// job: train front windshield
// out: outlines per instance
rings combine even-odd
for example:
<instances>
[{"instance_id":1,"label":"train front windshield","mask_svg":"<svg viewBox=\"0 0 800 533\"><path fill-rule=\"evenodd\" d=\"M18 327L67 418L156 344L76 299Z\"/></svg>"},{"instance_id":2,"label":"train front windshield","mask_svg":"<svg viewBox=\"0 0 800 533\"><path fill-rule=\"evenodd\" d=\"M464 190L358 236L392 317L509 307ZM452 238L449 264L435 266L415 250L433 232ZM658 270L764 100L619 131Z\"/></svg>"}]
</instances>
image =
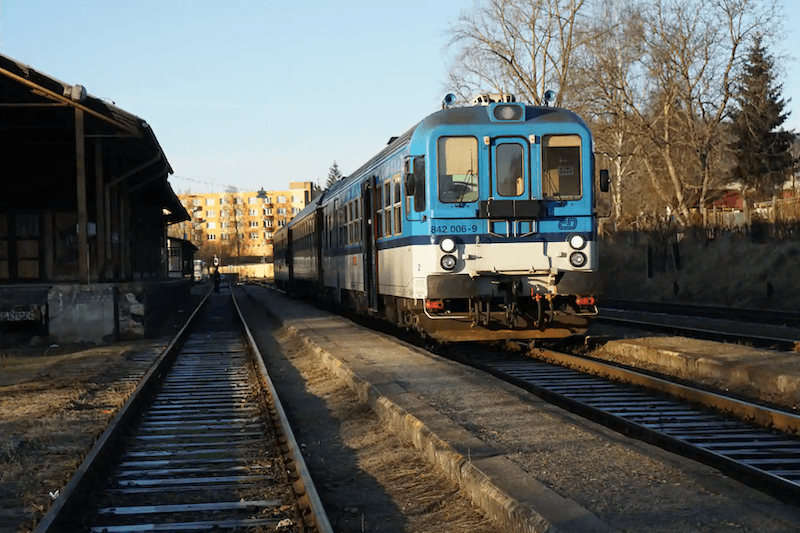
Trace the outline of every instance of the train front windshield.
<instances>
[{"instance_id":1,"label":"train front windshield","mask_svg":"<svg viewBox=\"0 0 800 533\"><path fill-rule=\"evenodd\" d=\"M579 200L583 195L581 160L581 138L577 135L546 135L541 138L540 153L532 152L538 147L531 146L526 137L497 137L489 142L492 180L489 191L481 195L479 175L479 143L477 138L472 136L442 137L438 140L437 149L438 198L442 203L459 204L474 202L482 198L530 199ZM540 170L533 168L533 177L531 160L541 162Z\"/></svg>"},{"instance_id":2,"label":"train front windshield","mask_svg":"<svg viewBox=\"0 0 800 533\"><path fill-rule=\"evenodd\" d=\"M576 135L553 135L542 138L542 181L543 197L564 200L578 200L582 197L581 176L581 138Z\"/></svg>"},{"instance_id":3,"label":"train front windshield","mask_svg":"<svg viewBox=\"0 0 800 533\"><path fill-rule=\"evenodd\" d=\"M478 140L474 137L441 137L438 142L438 182L439 200L445 203L465 203L477 201L479 197L478 172Z\"/></svg>"}]
</instances>

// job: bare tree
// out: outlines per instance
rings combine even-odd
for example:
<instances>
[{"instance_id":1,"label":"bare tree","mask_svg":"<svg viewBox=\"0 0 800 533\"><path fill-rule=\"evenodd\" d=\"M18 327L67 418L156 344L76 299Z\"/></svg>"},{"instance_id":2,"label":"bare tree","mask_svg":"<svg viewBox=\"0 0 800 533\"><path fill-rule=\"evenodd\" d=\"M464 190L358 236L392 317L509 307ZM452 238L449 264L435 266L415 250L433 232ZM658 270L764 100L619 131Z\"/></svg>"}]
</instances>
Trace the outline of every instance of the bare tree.
<instances>
[{"instance_id":1,"label":"bare tree","mask_svg":"<svg viewBox=\"0 0 800 533\"><path fill-rule=\"evenodd\" d=\"M611 166L612 185L611 190L612 220L615 229L623 219L623 199L628 197L627 204L637 212L641 211L641 199L651 193L650 186L645 186L647 194L642 194L642 184L638 178L635 155L642 149L628 123L627 118L629 111L625 103L625 86L634 83L637 75L636 66L641 54L643 39L643 15L636 0L600 0L594 3L593 26L587 30L591 35L591 51L580 54L576 66L579 71L575 77L582 100L581 107L593 130L595 137L595 151L606 159Z\"/></svg>"},{"instance_id":2,"label":"bare tree","mask_svg":"<svg viewBox=\"0 0 800 533\"><path fill-rule=\"evenodd\" d=\"M572 63L577 49L586 44L579 29L579 20L587 0L489 0L484 4L479 5L474 13L463 12L451 29L451 46L461 49L450 72L450 87L459 93L462 100L468 101L472 95L489 89L493 92L514 93L519 99L538 105L547 89L557 90L557 103L570 102Z\"/></svg>"},{"instance_id":3,"label":"bare tree","mask_svg":"<svg viewBox=\"0 0 800 533\"><path fill-rule=\"evenodd\" d=\"M646 11L642 67L653 83L644 101L629 91L626 95L633 127L639 132L642 141L649 150L641 150L641 157L648 177L664 203L682 224L688 224L691 215L690 208L697 205L705 205L710 187L724 178L727 169L721 166L726 148L726 126L734 81L745 57L745 44L752 34L759 31L772 32L779 6L776 0L719 0L701 3L697 0L655 0Z\"/></svg>"},{"instance_id":4,"label":"bare tree","mask_svg":"<svg viewBox=\"0 0 800 533\"><path fill-rule=\"evenodd\" d=\"M511 92L536 105L546 88L558 88L558 105L568 105L588 119L595 132L598 150L607 156L614 169L614 219L623 217L623 193L627 187L647 188L655 199L651 211L672 214L680 224L689 224L694 206L706 204L711 188L727 176L727 124L734 82L740 74L747 40L756 32L775 36L781 27L777 18L779 0L487 0L470 13L463 13L451 30L452 45L461 47L449 79L464 101L470 92Z\"/></svg>"},{"instance_id":5,"label":"bare tree","mask_svg":"<svg viewBox=\"0 0 800 533\"><path fill-rule=\"evenodd\" d=\"M221 240L219 246L220 260L224 263L232 263L231 259L235 257L237 262L241 254L244 226L244 203L243 198L235 187L227 187L225 195L221 197L221 222L224 226L219 233L222 240L224 234L224 244Z\"/></svg>"}]
</instances>

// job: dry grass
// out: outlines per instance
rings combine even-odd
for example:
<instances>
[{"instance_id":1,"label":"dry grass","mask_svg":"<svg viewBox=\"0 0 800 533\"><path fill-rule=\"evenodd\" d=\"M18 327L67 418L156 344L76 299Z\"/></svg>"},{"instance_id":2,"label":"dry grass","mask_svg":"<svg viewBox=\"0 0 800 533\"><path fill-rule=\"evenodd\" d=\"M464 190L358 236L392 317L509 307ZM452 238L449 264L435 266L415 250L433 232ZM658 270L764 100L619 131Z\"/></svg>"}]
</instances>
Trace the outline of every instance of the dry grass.
<instances>
[{"instance_id":1,"label":"dry grass","mask_svg":"<svg viewBox=\"0 0 800 533\"><path fill-rule=\"evenodd\" d=\"M131 345L96 347L62 347L56 350L17 350L3 359L3 368L0 374L0 503L0 533L29 532L50 504L50 493L59 490L68 480L98 436L135 387L127 378L132 369L126 360L127 353L140 347L135 343Z\"/></svg>"},{"instance_id":2,"label":"dry grass","mask_svg":"<svg viewBox=\"0 0 800 533\"><path fill-rule=\"evenodd\" d=\"M344 531L394 531L412 531L416 533L489 533L497 531L497 525L472 506L471 502L439 468L429 464L411 444L402 440L398 435L383 425L376 415L358 399L345 383L318 366L317 357L300 342L284 334L279 336L284 353L305 379L307 391L324 402L327 412L338 421L336 440L340 443L338 447L328 443L309 443L308 450L313 457L324 454L320 461L320 467L332 463L341 465L356 457L358 472L348 468L344 473L333 468L329 475L335 478L331 485L340 485L337 477L343 474L352 476L348 483L349 487L329 487L325 497L337 500L327 503L345 511L333 517L337 530ZM399 514L403 523L393 530L386 523L399 519L389 513ZM389 511L383 498L389 498L396 511ZM318 473L324 480L327 475Z\"/></svg>"}]
</instances>

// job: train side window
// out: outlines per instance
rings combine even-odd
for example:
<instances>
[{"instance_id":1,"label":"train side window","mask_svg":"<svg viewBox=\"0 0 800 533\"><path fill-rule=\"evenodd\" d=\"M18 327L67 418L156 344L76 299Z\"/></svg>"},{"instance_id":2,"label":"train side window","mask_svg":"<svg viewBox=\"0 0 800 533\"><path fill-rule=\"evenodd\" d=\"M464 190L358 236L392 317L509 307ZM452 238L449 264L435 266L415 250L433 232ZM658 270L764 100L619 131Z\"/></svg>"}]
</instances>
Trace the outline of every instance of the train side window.
<instances>
[{"instance_id":1,"label":"train side window","mask_svg":"<svg viewBox=\"0 0 800 533\"><path fill-rule=\"evenodd\" d=\"M350 228L351 226L350 233L350 240L351 244L356 244L356 222L355 207L356 201L352 200L349 205L350 221L351 219Z\"/></svg>"},{"instance_id":2,"label":"train side window","mask_svg":"<svg viewBox=\"0 0 800 533\"><path fill-rule=\"evenodd\" d=\"M403 199L401 187L401 174L399 173L392 177L394 196L393 198L394 202L393 208L394 228L394 235L400 235L402 232L402 199Z\"/></svg>"},{"instance_id":3,"label":"train side window","mask_svg":"<svg viewBox=\"0 0 800 533\"><path fill-rule=\"evenodd\" d=\"M356 198L355 205L355 217L357 221L355 230L356 232L356 242L361 244L362 240L362 215L360 205L361 207L361 198Z\"/></svg>"},{"instance_id":4,"label":"train side window","mask_svg":"<svg viewBox=\"0 0 800 533\"><path fill-rule=\"evenodd\" d=\"M478 140L474 137L441 137L438 141L438 196L440 201L447 203L464 203L477 201L479 195L478 186Z\"/></svg>"},{"instance_id":5,"label":"train side window","mask_svg":"<svg viewBox=\"0 0 800 533\"><path fill-rule=\"evenodd\" d=\"M347 240L348 244L353 244L353 220L352 201L347 203L345 207L346 209L346 216L347 236Z\"/></svg>"},{"instance_id":6,"label":"train side window","mask_svg":"<svg viewBox=\"0 0 800 533\"><path fill-rule=\"evenodd\" d=\"M384 201L383 205L384 213L384 236L387 237L391 236L392 232L392 199L391 180L384 181L383 188L384 191L383 196Z\"/></svg>"},{"instance_id":7,"label":"train side window","mask_svg":"<svg viewBox=\"0 0 800 533\"><path fill-rule=\"evenodd\" d=\"M339 241L342 246L346 244L346 227L345 223L346 219L346 206L342 204L339 208Z\"/></svg>"},{"instance_id":8,"label":"train side window","mask_svg":"<svg viewBox=\"0 0 800 533\"><path fill-rule=\"evenodd\" d=\"M383 227L383 217L382 204L383 206L382 194L383 188L379 185L375 187L375 202L373 207L376 213L375 220L375 226L372 230L377 237L379 237L382 235Z\"/></svg>"},{"instance_id":9,"label":"train side window","mask_svg":"<svg viewBox=\"0 0 800 533\"><path fill-rule=\"evenodd\" d=\"M413 159L413 173L415 185L413 195L414 212L423 212L426 208L426 177L425 156L418 156Z\"/></svg>"},{"instance_id":10,"label":"train side window","mask_svg":"<svg viewBox=\"0 0 800 533\"><path fill-rule=\"evenodd\" d=\"M544 198L553 198L563 200L576 200L581 198L582 194L581 163L581 138L577 135L549 135L542 138L542 189Z\"/></svg>"}]
</instances>

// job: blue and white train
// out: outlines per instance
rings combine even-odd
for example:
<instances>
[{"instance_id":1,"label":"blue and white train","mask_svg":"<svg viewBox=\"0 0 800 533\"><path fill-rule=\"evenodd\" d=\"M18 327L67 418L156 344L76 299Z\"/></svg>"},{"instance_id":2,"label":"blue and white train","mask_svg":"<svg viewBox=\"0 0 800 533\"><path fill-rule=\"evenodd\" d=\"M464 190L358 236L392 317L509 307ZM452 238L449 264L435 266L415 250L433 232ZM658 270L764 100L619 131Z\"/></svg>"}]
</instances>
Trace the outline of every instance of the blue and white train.
<instances>
[{"instance_id":1,"label":"blue and white train","mask_svg":"<svg viewBox=\"0 0 800 533\"><path fill-rule=\"evenodd\" d=\"M445 107L425 118L405 134L391 140L384 149L355 172L332 185L274 235L275 282L289 292L328 298L340 305L411 328L442 342L561 338L584 334L591 316L596 314L597 227L594 209L594 158L591 131L577 115L562 108L524 105L509 95L480 95L471 106ZM608 171L600 171L599 189L608 190Z\"/></svg>"}]
</instances>

